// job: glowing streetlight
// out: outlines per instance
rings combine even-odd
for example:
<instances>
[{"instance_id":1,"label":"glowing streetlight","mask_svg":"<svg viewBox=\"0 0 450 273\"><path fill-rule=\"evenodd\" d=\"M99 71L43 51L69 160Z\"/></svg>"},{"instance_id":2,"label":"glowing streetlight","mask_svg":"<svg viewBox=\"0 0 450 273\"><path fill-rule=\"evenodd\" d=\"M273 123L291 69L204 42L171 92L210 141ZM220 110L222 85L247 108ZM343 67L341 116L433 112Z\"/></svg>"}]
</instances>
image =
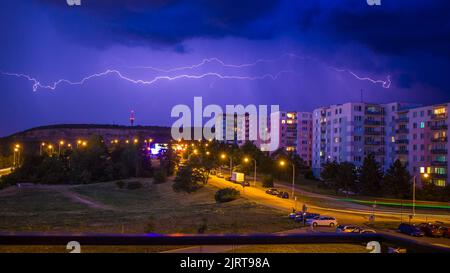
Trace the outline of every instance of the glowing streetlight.
<instances>
[{"instance_id":1,"label":"glowing streetlight","mask_svg":"<svg viewBox=\"0 0 450 273\"><path fill-rule=\"evenodd\" d=\"M42 142L40 146L40 154L42 157L43 148L44 148L46 144L43 142Z\"/></svg>"},{"instance_id":2,"label":"glowing streetlight","mask_svg":"<svg viewBox=\"0 0 450 273\"><path fill-rule=\"evenodd\" d=\"M291 162L292 166L292 197L295 201L294 194L295 196L295 167L294 163ZM279 163L280 166L283 167L287 164L284 160L280 160Z\"/></svg>"},{"instance_id":3,"label":"glowing streetlight","mask_svg":"<svg viewBox=\"0 0 450 273\"><path fill-rule=\"evenodd\" d=\"M58 154L60 157L61 153L61 146L64 145L64 141L61 140L59 143L58 150Z\"/></svg>"},{"instance_id":4,"label":"glowing streetlight","mask_svg":"<svg viewBox=\"0 0 450 273\"><path fill-rule=\"evenodd\" d=\"M254 159L252 159L254 163L254 187L256 187L256 167L257 169L256 160ZM250 160L248 157L245 157L244 160L244 162L248 163Z\"/></svg>"},{"instance_id":5,"label":"glowing streetlight","mask_svg":"<svg viewBox=\"0 0 450 273\"><path fill-rule=\"evenodd\" d=\"M414 174L413 181L413 207L412 205L413 211L413 216L415 216L415 212L416 192L416 182L418 174L419 176L423 176L425 179L429 178L429 174L425 172L425 168L423 167L420 168L420 173L415 175Z\"/></svg>"},{"instance_id":6,"label":"glowing streetlight","mask_svg":"<svg viewBox=\"0 0 450 273\"><path fill-rule=\"evenodd\" d=\"M232 162L232 158L231 156L229 157L230 161L230 178L232 175L232 164L233 166ZM221 159L226 159L227 155L223 153L221 155Z\"/></svg>"}]
</instances>

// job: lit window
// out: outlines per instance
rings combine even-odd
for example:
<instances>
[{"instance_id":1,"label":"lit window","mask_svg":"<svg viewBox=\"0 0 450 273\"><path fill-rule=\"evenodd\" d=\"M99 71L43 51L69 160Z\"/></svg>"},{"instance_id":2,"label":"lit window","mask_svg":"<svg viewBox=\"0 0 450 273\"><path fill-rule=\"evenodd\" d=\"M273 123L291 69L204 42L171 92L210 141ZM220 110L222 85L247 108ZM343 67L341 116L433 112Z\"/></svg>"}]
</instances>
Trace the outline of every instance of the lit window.
<instances>
[{"instance_id":1,"label":"lit window","mask_svg":"<svg viewBox=\"0 0 450 273\"><path fill-rule=\"evenodd\" d=\"M425 167L420 167L420 173L423 173L421 174L425 173Z\"/></svg>"},{"instance_id":2,"label":"lit window","mask_svg":"<svg viewBox=\"0 0 450 273\"><path fill-rule=\"evenodd\" d=\"M395 140L395 137L393 136L392 135L391 140L394 144Z\"/></svg>"},{"instance_id":3,"label":"lit window","mask_svg":"<svg viewBox=\"0 0 450 273\"><path fill-rule=\"evenodd\" d=\"M425 123L424 122L420 122L420 128L423 128L421 129L425 128Z\"/></svg>"}]
</instances>

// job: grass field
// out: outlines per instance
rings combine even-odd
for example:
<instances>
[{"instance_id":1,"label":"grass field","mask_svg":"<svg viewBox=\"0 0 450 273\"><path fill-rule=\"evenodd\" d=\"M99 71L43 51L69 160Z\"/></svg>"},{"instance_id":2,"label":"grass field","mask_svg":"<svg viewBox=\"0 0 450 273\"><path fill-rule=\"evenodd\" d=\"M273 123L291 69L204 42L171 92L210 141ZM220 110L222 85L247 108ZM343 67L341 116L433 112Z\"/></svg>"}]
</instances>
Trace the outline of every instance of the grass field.
<instances>
[{"instance_id":1,"label":"grass field","mask_svg":"<svg viewBox=\"0 0 450 273\"><path fill-rule=\"evenodd\" d=\"M173 192L170 182L158 185L154 185L148 181L142 180L144 187L136 190L120 189L113 183L104 183L74 186L42 187L22 188L1 196L0 201L0 231L50 231L136 233L152 232L163 233L197 233L199 227L206 223L208 233L266 233L295 228L295 224L279 211L262 206L242 198L229 203L217 204L214 199L214 194L217 189L211 186L207 186L195 193L189 194ZM79 197L101 206L93 207L74 198L70 198L72 193Z\"/></svg>"}]
</instances>

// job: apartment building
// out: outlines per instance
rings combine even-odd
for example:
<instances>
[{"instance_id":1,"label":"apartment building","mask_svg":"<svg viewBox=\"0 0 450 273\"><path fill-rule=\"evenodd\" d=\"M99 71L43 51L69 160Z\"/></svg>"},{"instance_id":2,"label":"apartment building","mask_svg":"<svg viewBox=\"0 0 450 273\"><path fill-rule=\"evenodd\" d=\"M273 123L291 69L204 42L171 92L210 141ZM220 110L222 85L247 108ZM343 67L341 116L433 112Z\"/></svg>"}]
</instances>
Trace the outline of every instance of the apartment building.
<instances>
[{"instance_id":1,"label":"apartment building","mask_svg":"<svg viewBox=\"0 0 450 273\"><path fill-rule=\"evenodd\" d=\"M297 112L297 153L310 167L312 163L312 132L313 128L312 123L312 113L308 112Z\"/></svg>"},{"instance_id":2,"label":"apartment building","mask_svg":"<svg viewBox=\"0 0 450 273\"><path fill-rule=\"evenodd\" d=\"M413 104L393 103L383 104L361 103L347 103L339 105L333 105L316 109L313 113L313 123L312 166L316 177L320 174L322 164L328 161L350 162L357 166L361 166L365 156L372 153L385 171L397 158L406 165L410 173L417 176L418 180L422 181L420 173L426 172L431 176L428 180L439 186L444 186L449 183L447 174L448 166L447 158L449 149L447 140L448 128L448 104L419 107Z\"/></svg>"}]
</instances>

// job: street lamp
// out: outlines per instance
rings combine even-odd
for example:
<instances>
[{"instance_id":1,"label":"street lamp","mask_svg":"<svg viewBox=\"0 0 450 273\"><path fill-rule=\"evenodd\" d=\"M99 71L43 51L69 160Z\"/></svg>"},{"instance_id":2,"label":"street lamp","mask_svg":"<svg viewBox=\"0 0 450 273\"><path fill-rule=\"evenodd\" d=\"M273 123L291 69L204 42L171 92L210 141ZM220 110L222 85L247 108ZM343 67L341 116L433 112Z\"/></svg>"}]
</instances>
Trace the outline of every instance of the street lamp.
<instances>
[{"instance_id":1,"label":"street lamp","mask_svg":"<svg viewBox=\"0 0 450 273\"><path fill-rule=\"evenodd\" d=\"M61 146L64 145L64 141L60 141L59 144L58 148L59 146L58 153L60 157L61 154Z\"/></svg>"},{"instance_id":2,"label":"street lamp","mask_svg":"<svg viewBox=\"0 0 450 273\"><path fill-rule=\"evenodd\" d=\"M252 159L254 163L254 187L256 187L256 167L257 169L256 160L254 159ZM251 160L250 159L246 157L245 159L244 157L244 161L247 163Z\"/></svg>"},{"instance_id":3,"label":"street lamp","mask_svg":"<svg viewBox=\"0 0 450 273\"><path fill-rule=\"evenodd\" d=\"M43 148L43 146L44 148L46 144L43 142L42 142L40 146L40 156L42 156Z\"/></svg>"},{"instance_id":4,"label":"street lamp","mask_svg":"<svg viewBox=\"0 0 450 273\"><path fill-rule=\"evenodd\" d=\"M291 162L292 168L292 198L294 198L295 192L295 167L294 163ZM279 162L280 166L284 167L286 164L287 163L283 160L282 160Z\"/></svg>"},{"instance_id":5,"label":"street lamp","mask_svg":"<svg viewBox=\"0 0 450 273\"><path fill-rule=\"evenodd\" d=\"M51 157L53 154L53 145L48 145L48 149Z\"/></svg>"},{"instance_id":6,"label":"street lamp","mask_svg":"<svg viewBox=\"0 0 450 273\"><path fill-rule=\"evenodd\" d=\"M230 178L232 175L232 158L231 156L229 157L230 161ZM226 159L227 155L223 153L222 155L221 153L221 158L224 159Z\"/></svg>"},{"instance_id":7,"label":"street lamp","mask_svg":"<svg viewBox=\"0 0 450 273\"><path fill-rule=\"evenodd\" d=\"M415 202L416 196L415 198L416 192L416 180L418 175L422 175L424 178L428 178L429 176L429 174L424 172L426 171L421 169L419 174L414 175L413 180L413 211L413 216L415 216Z\"/></svg>"}]
</instances>

